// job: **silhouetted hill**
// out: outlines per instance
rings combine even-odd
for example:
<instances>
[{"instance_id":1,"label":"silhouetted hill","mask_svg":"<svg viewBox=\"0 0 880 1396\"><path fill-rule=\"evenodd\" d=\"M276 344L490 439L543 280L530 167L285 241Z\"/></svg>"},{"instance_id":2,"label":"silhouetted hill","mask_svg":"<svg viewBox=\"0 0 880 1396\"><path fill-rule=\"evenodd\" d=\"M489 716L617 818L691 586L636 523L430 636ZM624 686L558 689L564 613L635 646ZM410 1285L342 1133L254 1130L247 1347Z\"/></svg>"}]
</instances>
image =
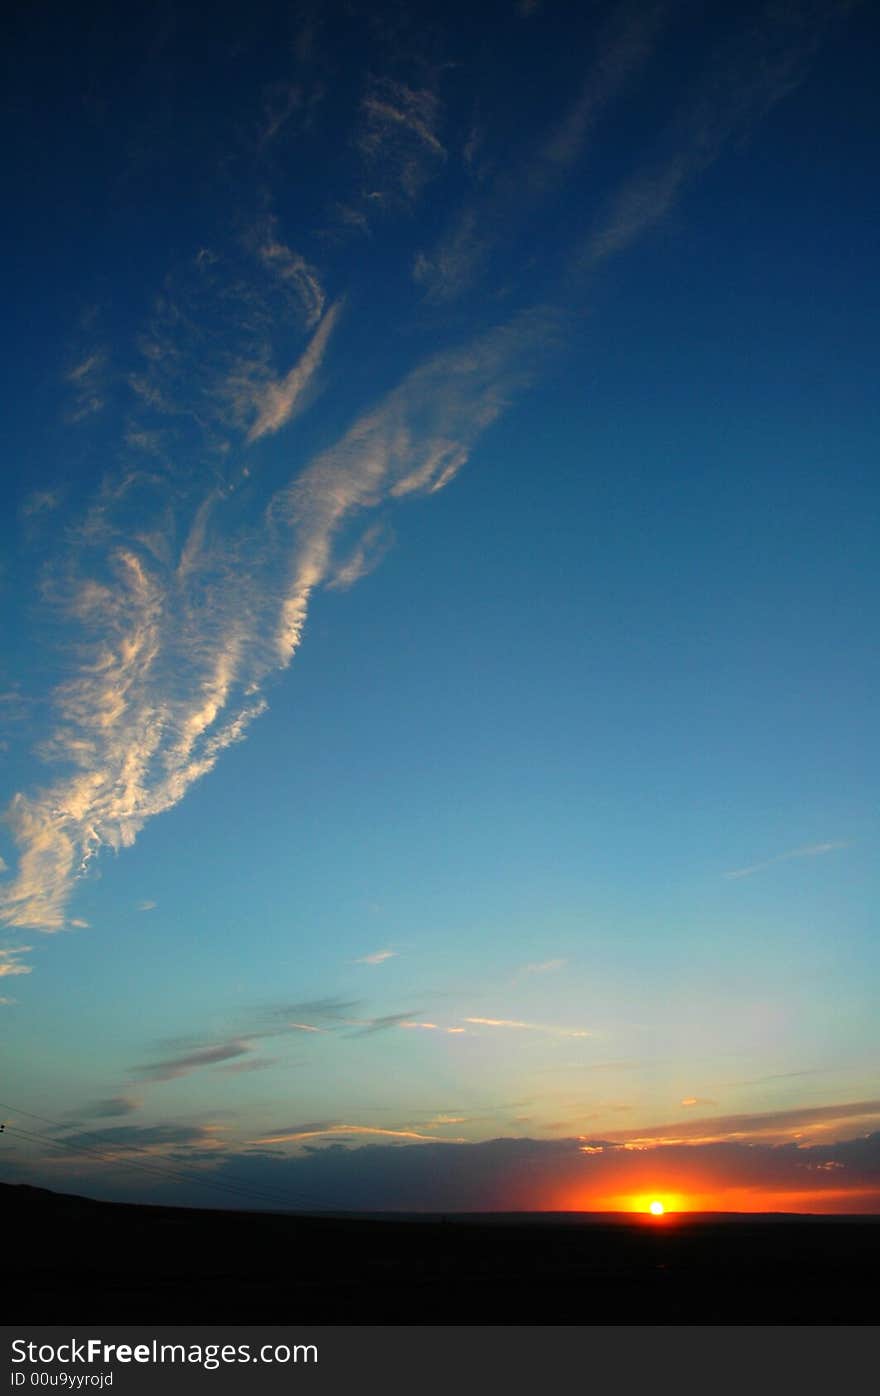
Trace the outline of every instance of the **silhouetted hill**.
<instances>
[{"instance_id":1,"label":"silhouetted hill","mask_svg":"<svg viewBox=\"0 0 880 1396\"><path fill-rule=\"evenodd\" d=\"M564 1216L340 1217L204 1210L106 1203L21 1185L0 1185L0 1219L9 1268L17 1280L5 1303L6 1323L167 1322L457 1323L715 1323L856 1324L877 1322L878 1218L853 1218L753 1217L668 1217L662 1220Z\"/></svg>"}]
</instances>

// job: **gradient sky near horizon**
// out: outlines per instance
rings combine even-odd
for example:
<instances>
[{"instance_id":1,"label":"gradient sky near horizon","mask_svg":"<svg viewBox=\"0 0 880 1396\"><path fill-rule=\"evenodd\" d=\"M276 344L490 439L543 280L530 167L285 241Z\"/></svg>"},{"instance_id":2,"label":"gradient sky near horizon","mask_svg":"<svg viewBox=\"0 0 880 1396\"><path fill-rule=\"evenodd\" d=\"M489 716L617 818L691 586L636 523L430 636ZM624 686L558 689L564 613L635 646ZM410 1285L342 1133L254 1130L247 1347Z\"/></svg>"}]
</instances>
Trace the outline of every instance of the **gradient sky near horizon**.
<instances>
[{"instance_id":1,"label":"gradient sky near horizon","mask_svg":"<svg viewBox=\"0 0 880 1396\"><path fill-rule=\"evenodd\" d=\"M5 428L2 528L0 968L4 1138L0 1177L117 1196L223 1204L217 1183L328 1207L630 1207L658 1194L679 1207L880 1211L877 652L878 548L877 14L868 6L823 0L763 3L272 4L148 5L120 20L111 5L22 7L6 54Z\"/></svg>"}]
</instances>

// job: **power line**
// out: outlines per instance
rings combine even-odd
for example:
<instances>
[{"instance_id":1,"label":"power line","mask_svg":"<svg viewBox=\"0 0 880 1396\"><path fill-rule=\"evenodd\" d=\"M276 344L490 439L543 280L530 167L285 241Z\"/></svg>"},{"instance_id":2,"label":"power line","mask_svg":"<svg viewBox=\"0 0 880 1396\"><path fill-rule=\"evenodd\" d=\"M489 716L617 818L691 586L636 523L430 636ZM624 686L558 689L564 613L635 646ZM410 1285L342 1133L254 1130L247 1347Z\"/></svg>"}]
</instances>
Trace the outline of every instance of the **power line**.
<instances>
[{"instance_id":1,"label":"power line","mask_svg":"<svg viewBox=\"0 0 880 1396\"><path fill-rule=\"evenodd\" d=\"M109 1157L98 1149L73 1141L31 1133L8 1123L5 1132L29 1139L33 1142L61 1147L97 1160L107 1165L137 1168L164 1178L215 1188L237 1196L248 1196L277 1207L280 1205L291 1211L291 1201L298 1202L302 1210L326 1210L313 1200L266 1190L237 1175L229 1175L223 1180L208 1177L183 1166L178 1168L154 1163L143 1163L138 1160ZM62 1128L66 1127L62 1122L1 1102L0 1108ZM146 1150L127 1145L127 1152L147 1155ZM101 1142L96 1135L88 1133L86 1137Z\"/></svg>"},{"instance_id":2,"label":"power line","mask_svg":"<svg viewBox=\"0 0 880 1396\"><path fill-rule=\"evenodd\" d=\"M0 1101L0 1108L12 1111L15 1114L23 1115L61 1129L70 1128L65 1122L40 1115ZM287 1205L290 1195L271 1188L260 1186L259 1190L267 1197L275 1197L278 1201ZM248 1179L232 1174L226 1174L227 1178L231 1184L239 1184L249 1190L254 1190L254 1186ZM108 1146L108 1141L94 1132L83 1131L82 1136L92 1140L99 1148ZM194 1181L202 1181L202 1175L191 1170L187 1171L186 1165L182 1165L174 1171ZM128 1152L137 1153L152 1158L148 1151L135 1145L126 1145ZM43 1142L56 1142L44 1136L36 1136ZM63 1140L71 1147L78 1147L76 1142ZM317 1205L312 1198L309 1205ZM115 1158L104 1161L116 1162ZM78 1146L84 1149L88 1146Z\"/></svg>"},{"instance_id":3,"label":"power line","mask_svg":"<svg viewBox=\"0 0 880 1396\"><path fill-rule=\"evenodd\" d=\"M133 1168L156 1175L164 1180L197 1184L201 1186L212 1187L229 1195L251 1201L255 1199L278 1208L278 1200L262 1193L249 1185L241 1186L210 1178L150 1165L135 1159L108 1157L84 1146L35 1134L7 1124L5 1133L31 1142L65 1149L115 1168L124 1167Z\"/></svg>"},{"instance_id":4,"label":"power line","mask_svg":"<svg viewBox=\"0 0 880 1396\"><path fill-rule=\"evenodd\" d=\"M268 1205L278 1212L283 1202L283 1210L291 1215L296 1209L290 1205L290 1198L283 1199L263 1192L253 1185L243 1182L230 1182L164 1166L146 1164L137 1159L105 1156L96 1150L60 1139L56 1140L11 1126L7 1124L4 1133L36 1143L65 1149L113 1168L125 1167L138 1169L166 1180L194 1184L199 1187L212 1187L229 1195L249 1201L256 1200ZM299 1208L300 1213L304 1210L323 1210L314 1205L311 1209Z\"/></svg>"}]
</instances>

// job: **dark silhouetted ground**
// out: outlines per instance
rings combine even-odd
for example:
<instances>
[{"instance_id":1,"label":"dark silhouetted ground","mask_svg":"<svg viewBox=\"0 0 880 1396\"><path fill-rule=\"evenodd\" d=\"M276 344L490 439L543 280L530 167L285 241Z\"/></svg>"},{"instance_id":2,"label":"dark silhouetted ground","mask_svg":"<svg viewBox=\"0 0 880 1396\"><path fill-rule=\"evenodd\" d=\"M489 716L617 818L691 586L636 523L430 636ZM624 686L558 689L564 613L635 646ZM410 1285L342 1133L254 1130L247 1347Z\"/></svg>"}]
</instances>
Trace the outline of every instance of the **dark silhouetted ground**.
<instances>
[{"instance_id":1,"label":"dark silhouetted ground","mask_svg":"<svg viewBox=\"0 0 880 1396\"><path fill-rule=\"evenodd\" d=\"M701 1323L864 1324L878 1321L880 1218L665 1217L661 1222L554 1215L433 1218L312 1217L103 1203L22 1186L0 1185L0 1215L8 1285L4 1322L424 1324L521 1323L560 1324Z\"/></svg>"}]
</instances>

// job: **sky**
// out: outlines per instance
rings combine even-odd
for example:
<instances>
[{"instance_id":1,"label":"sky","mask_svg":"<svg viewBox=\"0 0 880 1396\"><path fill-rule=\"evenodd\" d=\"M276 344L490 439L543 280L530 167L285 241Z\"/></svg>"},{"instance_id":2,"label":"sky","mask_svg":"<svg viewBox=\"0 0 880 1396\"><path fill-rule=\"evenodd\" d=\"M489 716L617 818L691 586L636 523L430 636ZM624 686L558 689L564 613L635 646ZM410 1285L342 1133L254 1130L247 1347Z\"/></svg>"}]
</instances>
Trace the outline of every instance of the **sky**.
<instances>
[{"instance_id":1,"label":"sky","mask_svg":"<svg viewBox=\"0 0 880 1396\"><path fill-rule=\"evenodd\" d=\"M109 5L23 7L13 16L6 57L5 438L3 450L0 895L1 1179L142 1201L321 1208L641 1210L655 1196L673 1210L880 1211L877 671L877 162L876 12L837 0L701 3L274 4L146 5L125 20Z\"/></svg>"}]
</instances>

